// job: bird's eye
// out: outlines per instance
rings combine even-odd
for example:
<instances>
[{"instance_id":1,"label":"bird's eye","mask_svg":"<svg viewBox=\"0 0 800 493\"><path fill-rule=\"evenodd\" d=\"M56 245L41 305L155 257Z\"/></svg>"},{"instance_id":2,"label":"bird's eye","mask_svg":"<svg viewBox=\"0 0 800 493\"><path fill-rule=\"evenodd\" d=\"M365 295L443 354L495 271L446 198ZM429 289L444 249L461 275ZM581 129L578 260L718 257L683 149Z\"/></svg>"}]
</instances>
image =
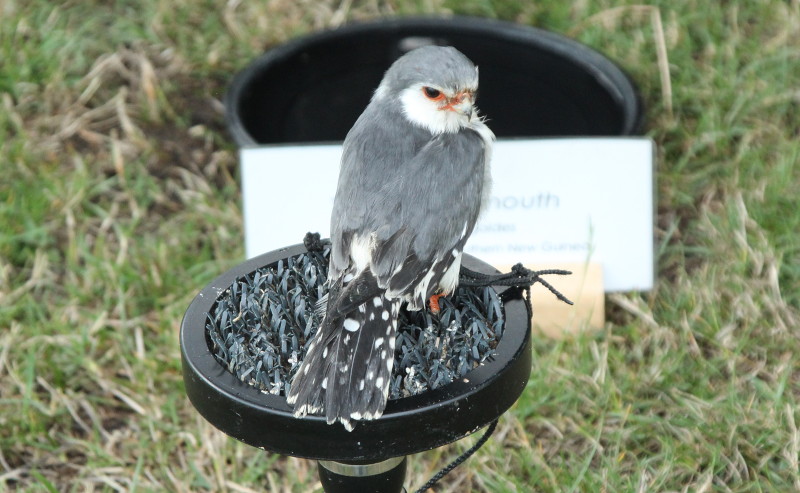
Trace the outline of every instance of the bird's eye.
<instances>
[{"instance_id":1,"label":"bird's eye","mask_svg":"<svg viewBox=\"0 0 800 493\"><path fill-rule=\"evenodd\" d=\"M444 98L442 92L434 88L425 86L427 87L423 87L423 92L427 98L434 101L438 101Z\"/></svg>"}]
</instances>

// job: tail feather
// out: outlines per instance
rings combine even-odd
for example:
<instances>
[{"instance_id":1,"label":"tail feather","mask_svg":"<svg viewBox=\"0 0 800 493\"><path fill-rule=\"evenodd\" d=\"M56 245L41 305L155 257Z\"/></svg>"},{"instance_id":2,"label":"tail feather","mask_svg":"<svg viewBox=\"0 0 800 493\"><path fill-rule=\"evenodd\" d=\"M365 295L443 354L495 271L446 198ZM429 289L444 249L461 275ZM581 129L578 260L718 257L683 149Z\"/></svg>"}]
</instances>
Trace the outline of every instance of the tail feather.
<instances>
[{"instance_id":1,"label":"tail feather","mask_svg":"<svg viewBox=\"0 0 800 493\"><path fill-rule=\"evenodd\" d=\"M314 339L309 343L306 356L293 380L287 401L295 406L295 417L324 412L329 425L339 420L349 431L353 429L352 421L375 419L381 416L386 405L394 360L394 352L400 302L388 300L381 294L363 303L343 317L326 317Z\"/></svg>"}]
</instances>

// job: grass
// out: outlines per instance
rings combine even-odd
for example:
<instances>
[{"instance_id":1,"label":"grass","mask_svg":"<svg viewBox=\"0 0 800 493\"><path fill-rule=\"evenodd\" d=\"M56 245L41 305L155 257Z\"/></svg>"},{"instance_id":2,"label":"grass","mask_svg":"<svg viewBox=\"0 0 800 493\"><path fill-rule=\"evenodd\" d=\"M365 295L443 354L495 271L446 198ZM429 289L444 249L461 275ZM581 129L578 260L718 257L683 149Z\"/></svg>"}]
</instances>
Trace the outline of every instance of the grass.
<instances>
[{"instance_id":1,"label":"grass","mask_svg":"<svg viewBox=\"0 0 800 493\"><path fill-rule=\"evenodd\" d=\"M225 437L202 420L184 397L176 328L194 292L243 257L236 154L224 126L220 99L229 77L266 47L313 30L380 15L451 12L494 17L542 27L573 36L619 61L639 83L648 108L648 133L658 143L658 284L652 292L609 296L605 331L564 341L537 340L529 387L484 449L445 479L439 491L540 492L666 491L779 492L800 490L800 338L800 214L796 199L800 176L800 128L797 68L800 63L800 3L796 0L738 2L597 0L520 2L505 0L354 2L219 2L192 0L130 2L9 0L0 3L0 449L0 491L319 491L313 463L266 454ZM415 457L410 464L408 488L420 485L467 444L457 444Z\"/></svg>"}]
</instances>

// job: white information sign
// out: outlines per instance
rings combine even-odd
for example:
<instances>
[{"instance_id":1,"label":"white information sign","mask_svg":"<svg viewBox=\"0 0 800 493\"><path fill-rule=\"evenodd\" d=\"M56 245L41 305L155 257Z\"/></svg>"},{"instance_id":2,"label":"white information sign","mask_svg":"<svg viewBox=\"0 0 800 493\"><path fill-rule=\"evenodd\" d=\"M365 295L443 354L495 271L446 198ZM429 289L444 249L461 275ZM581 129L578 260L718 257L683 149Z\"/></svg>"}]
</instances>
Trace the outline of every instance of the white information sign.
<instances>
[{"instance_id":1,"label":"white information sign","mask_svg":"<svg viewBox=\"0 0 800 493\"><path fill-rule=\"evenodd\" d=\"M495 143L492 165L493 186L491 199L464 251L494 265L508 266L518 262L559 267L559 263L589 262L602 264L605 289L609 291L650 290L654 281L653 223L654 217L653 142L645 138L502 139ZM318 232L324 237L328 237L330 215L337 182L341 145L278 145L242 149L240 154L245 219L246 253L248 257L300 242L307 231Z\"/></svg>"}]
</instances>

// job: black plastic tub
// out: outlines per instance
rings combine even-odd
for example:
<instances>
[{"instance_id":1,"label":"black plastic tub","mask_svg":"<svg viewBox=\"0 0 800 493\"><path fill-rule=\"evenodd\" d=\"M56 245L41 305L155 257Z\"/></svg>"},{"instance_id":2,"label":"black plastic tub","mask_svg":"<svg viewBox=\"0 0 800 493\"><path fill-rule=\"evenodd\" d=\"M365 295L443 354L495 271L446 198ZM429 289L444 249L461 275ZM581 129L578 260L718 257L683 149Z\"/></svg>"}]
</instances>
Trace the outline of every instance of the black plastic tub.
<instances>
[{"instance_id":1,"label":"black plastic tub","mask_svg":"<svg viewBox=\"0 0 800 493\"><path fill-rule=\"evenodd\" d=\"M264 144L341 141L365 107L387 68L403 53L422 44L452 45L469 57L480 68L480 89L478 105L497 137L598 136L625 136L642 134L643 108L635 86L620 68L601 54L571 39L543 30L492 20L456 17L452 18L404 18L357 24L300 38L270 50L239 73L230 86L225 99L228 128L240 147Z\"/></svg>"}]
</instances>

